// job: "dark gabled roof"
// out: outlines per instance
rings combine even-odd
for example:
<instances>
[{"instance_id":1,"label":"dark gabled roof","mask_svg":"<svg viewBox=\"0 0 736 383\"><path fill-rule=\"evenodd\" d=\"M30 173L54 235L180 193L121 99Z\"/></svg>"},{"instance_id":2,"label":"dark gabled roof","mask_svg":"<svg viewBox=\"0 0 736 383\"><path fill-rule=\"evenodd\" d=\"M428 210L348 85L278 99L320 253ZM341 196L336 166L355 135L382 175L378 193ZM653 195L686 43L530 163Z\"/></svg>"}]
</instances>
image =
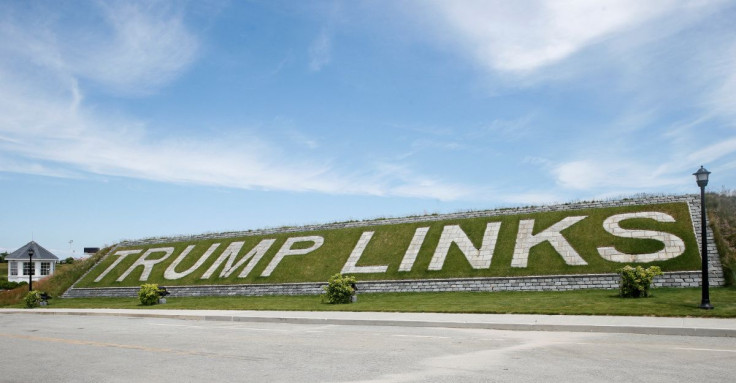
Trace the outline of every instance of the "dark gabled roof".
<instances>
[{"instance_id":1,"label":"dark gabled roof","mask_svg":"<svg viewBox=\"0 0 736 383\"><path fill-rule=\"evenodd\" d=\"M58 261L59 258L38 244L34 241L32 241L27 244L23 246L7 256L5 260L28 260L28 249L31 248L35 251L32 259L37 260L51 260Z\"/></svg>"}]
</instances>

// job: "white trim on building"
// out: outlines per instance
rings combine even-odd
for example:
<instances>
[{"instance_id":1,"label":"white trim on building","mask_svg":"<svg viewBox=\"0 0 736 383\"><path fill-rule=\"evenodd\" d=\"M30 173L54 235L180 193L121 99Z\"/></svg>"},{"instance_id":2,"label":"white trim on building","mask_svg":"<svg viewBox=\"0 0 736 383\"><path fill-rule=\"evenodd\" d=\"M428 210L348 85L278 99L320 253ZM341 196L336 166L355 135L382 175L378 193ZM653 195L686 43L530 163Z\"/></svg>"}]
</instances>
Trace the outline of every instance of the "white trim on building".
<instances>
[{"instance_id":1,"label":"white trim on building","mask_svg":"<svg viewBox=\"0 0 736 383\"><path fill-rule=\"evenodd\" d=\"M33 241L32 241L5 257L8 262L8 282L27 282L32 271L32 281L37 281L48 276L53 274L59 259L53 254ZM34 254L29 263L28 250L30 248L34 250Z\"/></svg>"}]
</instances>

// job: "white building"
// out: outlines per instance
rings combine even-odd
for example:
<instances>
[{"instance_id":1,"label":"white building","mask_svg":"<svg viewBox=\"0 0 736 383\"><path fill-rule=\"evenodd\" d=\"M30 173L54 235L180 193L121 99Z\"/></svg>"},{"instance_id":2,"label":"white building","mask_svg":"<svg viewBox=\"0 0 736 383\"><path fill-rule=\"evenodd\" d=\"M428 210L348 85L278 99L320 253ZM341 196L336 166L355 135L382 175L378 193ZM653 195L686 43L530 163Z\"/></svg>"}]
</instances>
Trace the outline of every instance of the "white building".
<instances>
[{"instance_id":1,"label":"white building","mask_svg":"<svg viewBox=\"0 0 736 383\"><path fill-rule=\"evenodd\" d=\"M55 270L55 265L59 262L59 258L35 242L31 241L6 257L8 264L8 281L13 282L28 282L30 274L34 282L53 274ZM29 259L29 249L33 249L33 256Z\"/></svg>"}]
</instances>

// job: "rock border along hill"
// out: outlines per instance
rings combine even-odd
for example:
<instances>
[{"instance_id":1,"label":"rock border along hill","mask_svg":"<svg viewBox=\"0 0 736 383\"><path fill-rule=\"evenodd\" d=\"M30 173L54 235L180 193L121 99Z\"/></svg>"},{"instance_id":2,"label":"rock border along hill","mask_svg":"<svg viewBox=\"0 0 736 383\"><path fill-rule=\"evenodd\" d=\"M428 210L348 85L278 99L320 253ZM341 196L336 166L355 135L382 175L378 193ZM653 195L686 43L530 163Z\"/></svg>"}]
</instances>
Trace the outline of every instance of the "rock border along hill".
<instances>
[{"instance_id":1,"label":"rock border along hill","mask_svg":"<svg viewBox=\"0 0 736 383\"><path fill-rule=\"evenodd\" d=\"M467 212L437 215L386 219L248 231L146 239L120 242L115 248L151 245L165 243L232 238L263 235L317 231L387 225L441 221L445 220L490 217L536 213L675 203L687 203L694 231L700 250L700 198L696 195L676 196L650 196L618 200L574 203L556 205ZM619 278L617 274L605 274L551 275L533 276L461 278L385 280L359 281L358 288L361 293L392 292L480 291L556 291L593 288L600 289L618 289ZM203 285L189 286L166 286L172 296L226 296L239 295L248 296L271 295L319 295L326 282L307 282L302 283L244 284ZM139 287L111 287L83 288L72 286L63 297L136 297ZM655 287L695 287L700 285L701 271L678 271L666 273L654 281ZM708 228L706 235L709 260L709 274L711 286L720 286L724 284L723 271L712 234ZM114 248L106 257L116 253Z\"/></svg>"}]
</instances>

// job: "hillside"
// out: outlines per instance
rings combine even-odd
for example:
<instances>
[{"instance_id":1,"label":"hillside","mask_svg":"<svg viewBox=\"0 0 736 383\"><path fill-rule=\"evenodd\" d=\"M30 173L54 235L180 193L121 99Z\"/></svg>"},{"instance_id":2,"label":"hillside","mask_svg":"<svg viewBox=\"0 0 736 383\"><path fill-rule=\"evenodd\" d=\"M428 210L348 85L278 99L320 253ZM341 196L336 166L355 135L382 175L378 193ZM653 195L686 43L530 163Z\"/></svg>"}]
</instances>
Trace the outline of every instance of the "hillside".
<instances>
[{"instance_id":1,"label":"hillside","mask_svg":"<svg viewBox=\"0 0 736 383\"><path fill-rule=\"evenodd\" d=\"M164 242L143 246L128 245L115 248L113 252L136 250L141 251L164 247L175 247L170 258L153 267L148 282L171 284L200 284L214 282L197 280L214 263L214 259L205 262L191 278L174 281L163 278L164 269L168 269L187 247L195 246L174 269L180 272L193 266L210 244L220 242L224 244L215 255L219 254L226 245L238 241L244 241L244 252L263 239L274 239L274 249L285 242L285 238L301 235L306 236L325 235L325 244L335 240L343 245L342 254L338 256L334 246L325 251L292 258L308 258L311 262L289 262L288 255L272 274L282 280L289 275L309 275L310 280L325 281L330 274L340 269L355 246L354 240L366 231L375 230L370 246L380 242L383 246L393 240L409 242L416 227L428 227L426 243L437 243L440 229L449 224L458 224L477 248L481 245L484 229L491 222L501 222L496 251L490 267L483 270L473 269L455 243L448 252L443 270L427 270L433 246L421 247L411 272L398 272L398 264L407 246L372 248L368 245L357 266L375 265L385 261L389 267L385 274L360 274L360 280L387 278L393 276L405 278L430 278L448 274L450 270L465 270L476 275L492 275L526 271L510 267L513 249L514 234L521 219L534 219L540 223L535 229L535 235L545 226L570 216L586 215L589 225L573 226L561 232L588 263L585 267L567 265L559 260L560 255L548 244L536 246L529 253L530 273L559 273L594 270L604 272L614 271L621 264L603 260L597 255L596 246L612 245L631 252L654 251L661 249L663 244L651 240L618 238L599 228L605 216L641 210L641 206L623 208L578 210L549 213L492 216L484 218L429 221L415 225L383 225L379 222L328 235L329 230L301 232L297 230L282 234L238 236L218 239ZM117 260L116 256L104 257L113 249L107 248L97 254L34 285L58 297L86 272L94 267L77 287L95 287L103 285L138 286L143 267L138 268L124 284L115 281L135 261L132 256L126 263L122 262L99 284L93 280ZM655 262L667 271L680 270L699 270L700 264L687 206L683 204L649 205L646 210L656 209L673 215L677 224L655 222L643 219L623 221L621 227L668 231L682 238L687 248L682 255L664 262ZM706 195L709 217L724 265L727 283L733 285L736 267L736 192L721 192ZM255 265L246 283L270 283L259 275L273 257L273 248ZM25 293L27 286L0 293L0 305L16 304ZM227 267L240 268L233 272L230 278L220 278L216 283L244 283L237 273L246 266L225 263L213 274L217 276ZM325 268L325 262L334 264Z\"/></svg>"},{"instance_id":2,"label":"hillside","mask_svg":"<svg viewBox=\"0 0 736 383\"><path fill-rule=\"evenodd\" d=\"M733 285L736 280L736 191L724 191L720 193L709 193L706 199L706 203L708 210L710 223L713 230L716 241L723 265L727 285Z\"/></svg>"},{"instance_id":3,"label":"hillside","mask_svg":"<svg viewBox=\"0 0 736 383\"><path fill-rule=\"evenodd\" d=\"M314 282L324 281L337 272L358 274L361 280L420 279L575 274L611 273L623 266L622 262L608 260L601 256L602 247L630 255L650 255L660 253L660 257L646 263L660 266L665 271L697 270L700 266L699 254L688 207L684 202L638 206L622 206L515 214L503 212L485 217L444 219L392 224L369 222L356 227L320 228L238 236L230 238L206 238L148 244L119 246L75 286L79 287L137 286L144 282L171 285L191 285ZM615 235L603 228L605 221L625 214L628 218L620 221L620 229L631 235ZM643 212L669 216L672 222L632 216ZM683 250L672 255L668 246L679 240Z\"/></svg>"}]
</instances>

